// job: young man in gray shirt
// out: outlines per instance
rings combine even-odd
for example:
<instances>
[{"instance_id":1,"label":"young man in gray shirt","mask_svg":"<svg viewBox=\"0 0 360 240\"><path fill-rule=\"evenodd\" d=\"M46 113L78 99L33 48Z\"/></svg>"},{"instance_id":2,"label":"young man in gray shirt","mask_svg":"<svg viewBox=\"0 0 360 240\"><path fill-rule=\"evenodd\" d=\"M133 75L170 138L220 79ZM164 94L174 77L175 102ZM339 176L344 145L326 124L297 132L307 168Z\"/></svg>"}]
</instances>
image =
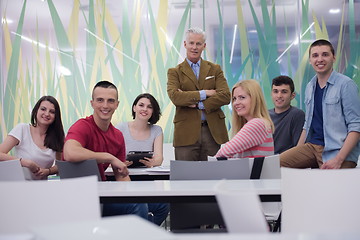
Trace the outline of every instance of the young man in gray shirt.
<instances>
[{"instance_id":1,"label":"young man in gray shirt","mask_svg":"<svg viewBox=\"0 0 360 240\"><path fill-rule=\"evenodd\" d=\"M291 101L295 96L294 85L293 81L290 77L286 76L278 76L272 80L272 90L271 94L274 105L274 109L269 109L270 116L273 122L275 127L275 131L273 135L274 143L274 150L275 154L279 154L297 145L299 138L301 134L304 123L305 117L305 113L301 110L291 105Z\"/></svg>"}]
</instances>

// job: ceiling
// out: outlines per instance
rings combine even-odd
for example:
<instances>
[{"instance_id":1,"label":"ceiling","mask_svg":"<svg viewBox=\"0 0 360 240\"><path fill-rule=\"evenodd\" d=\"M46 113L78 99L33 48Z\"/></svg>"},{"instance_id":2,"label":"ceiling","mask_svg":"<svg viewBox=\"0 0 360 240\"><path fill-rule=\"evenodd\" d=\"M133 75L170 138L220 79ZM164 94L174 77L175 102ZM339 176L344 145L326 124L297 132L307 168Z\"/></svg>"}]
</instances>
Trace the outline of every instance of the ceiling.
<instances>
[{"instance_id":1,"label":"ceiling","mask_svg":"<svg viewBox=\"0 0 360 240\"><path fill-rule=\"evenodd\" d=\"M192 26L201 26L204 19L206 23L206 33L214 38L208 38L208 46L215 46L214 42L217 34L216 30L220 24L217 3L220 2L224 25L231 35L234 28L234 25L238 23L236 0L191 0L191 18ZM48 4L46 0L27 0L24 25L22 35L33 39L38 38L40 43L46 43L50 46L57 46ZM131 14L134 10L134 5L138 4L143 14L141 20L144 27L144 31L151 31L148 10L148 3L151 2L151 8L156 18L160 3L167 0L150 1L140 0L104 0L108 9L116 24L121 28L125 8L125 14ZM313 11L320 22L323 18L328 27L334 26L331 32L337 31L339 23L341 22L342 9L345 5L345 22L347 18L348 0L309 0L309 22L312 22L312 13ZM297 10L301 8L301 2L306 0L275 0L276 10L276 27L282 27L286 25L291 33L290 39L297 38L297 33L300 28L301 13ZM168 11L166 35L170 37L175 36L175 32L179 25L180 20L189 1L187 0L168 0L167 13ZM14 22L8 24L11 32L15 32L17 27L17 19L19 18L23 4L23 0L0 0L2 12L5 17ZM71 14L75 0L52 0L57 11L65 28L68 29ZM86 34L80 34L86 27L85 17L88 18L89 0L78 0L80 3L80 8L84 15L79 14L79 32L78 37L82 43L86 42L85 38ZM242 8L245 24L250 34L254 29L254 21L250 9L248 0L240 0ZM261 0L251 0L251 2L261 25L263 23L261 6L260 4ZM357 24L357 29L360 29L360 0L355 0L355 21ZM280 29L278 33L279 43L286 41L284 35L284 31ZM340 9L339 13L333 14L329 13L329 9ZM271 8L272 0L265 0L268 4L268 12ZM85 46L77 46L78 52L85 48ZM94 0L95 7L102 1Z\"/></svg>"},{"instance_id":2,"label":"ceiling","mask_svg":"<svg viewBox=\"0 0 360 240\"><path fill-rule=\"evenodd\" d=\"M48 4L45 0L27 0L24 30L37 28L39 29L52 27ZM313 10L319 19L324 18L328 25L338 25L341 19L341 12L334 14L329 13L329 9L342 9L344 0L309 0L309 4L310 14ZM202 23L203 19L203 6L205 9L205 21L210 25L219 25L217 5L217 0L191 0L192 7L191 14L192 21ZM297 9L301 8L301 0L275 0L277 19L277 26L285 22L289 25L296 24L296 19L300 17ZM122 9L127 6L131 13L133 3L138 2L146 14L147 1L106 0L106 4L114 20L120 25L122 21ZM174 25L175 30L181 18L188 3L188 0L168 0L168 19L169 23L168 28ZM19 0L1 0L2 13L5 13L7 18L15 21L19 18L23 1ZM237 21L236 0L219 0L220 5L223 6L222 12L224 24L235 24ZM65 27L69 24L70 17L73 6L73 0L52 0L55 6ZM240 0L243 10L244 18L247 26L253 25L253 18L247 0ZM260 4L260 0L251 0L255 11L260 21L262 16ZM359 12L355 12L356 22L360 22L360 0L355 0L355 8ZM89 0L79 0L83 11L87 15ZM159 6L159 1L151 1L152 6L152 10L156 13ZM86 23L81 15L79 19L84 28ZM269 10L271 6L272 0L266 0ZM16 23L14 22L8 26L12 28L16 28ZM345 11L347 11L347 2L345 6ZM310 21L312 16L309 16Z\"/></svg>"}]
</instances>

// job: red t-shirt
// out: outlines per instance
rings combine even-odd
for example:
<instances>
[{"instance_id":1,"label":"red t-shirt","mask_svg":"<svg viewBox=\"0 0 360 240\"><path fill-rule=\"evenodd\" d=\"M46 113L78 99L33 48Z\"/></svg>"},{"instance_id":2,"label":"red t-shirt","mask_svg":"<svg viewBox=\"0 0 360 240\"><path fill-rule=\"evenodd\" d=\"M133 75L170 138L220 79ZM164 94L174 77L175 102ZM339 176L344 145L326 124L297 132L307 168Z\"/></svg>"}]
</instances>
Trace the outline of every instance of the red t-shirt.
<instances>
[{"instance_id":1,"label":"red t-shirt","mask_svg":"<svg viewBox=\"0 0 360 240\"><path fill-rule=\"evenodd\" d=\"M125 161L125 144L123 134L110 123L109 127L107 131L102 131L96 124L94 120L92 115L85 118L80 119L72 125L68 131L65 141L72 139L77 141L85 148L92 151L97 152L105 152L109 153L113 155L122 161ZM99 169L103 182L106 178L104 173L109 164L110 163L103 163L98 165Z\"/></svg>"}]
</instances>

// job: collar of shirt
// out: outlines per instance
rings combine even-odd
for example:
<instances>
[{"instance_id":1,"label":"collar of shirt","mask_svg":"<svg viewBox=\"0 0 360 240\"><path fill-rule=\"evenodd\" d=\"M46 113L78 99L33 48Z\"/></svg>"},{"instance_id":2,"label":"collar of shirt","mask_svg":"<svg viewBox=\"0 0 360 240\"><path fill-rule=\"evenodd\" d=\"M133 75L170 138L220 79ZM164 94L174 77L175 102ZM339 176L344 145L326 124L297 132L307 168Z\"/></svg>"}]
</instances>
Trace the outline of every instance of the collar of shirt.
<instances>
[{"instance_id":1,"label":"collar of shirt","mask_svg":"<svg viewBox=\"0 0 360 240\"><path fill-rule=\"evenodd\" d=\"M188 59L186 58L187 61L190 66L191 67L193 63L194 62L192 62ZM198 62L195 63L196 65L197 63L200 69L201 61L201 57Z\"/></svg>"},{"instance_id":2,"label":"collar of shirt","mask_svg":"<svg viewBox=\"0 0 360 240\"><path fill-rule=\"evenodd\" d=\"M187 60L195 75L198 80L199 76L200 66L201 59L198 59L200 60L196 63L194 63L187 59Z\"/></svg>"}]
</instances>

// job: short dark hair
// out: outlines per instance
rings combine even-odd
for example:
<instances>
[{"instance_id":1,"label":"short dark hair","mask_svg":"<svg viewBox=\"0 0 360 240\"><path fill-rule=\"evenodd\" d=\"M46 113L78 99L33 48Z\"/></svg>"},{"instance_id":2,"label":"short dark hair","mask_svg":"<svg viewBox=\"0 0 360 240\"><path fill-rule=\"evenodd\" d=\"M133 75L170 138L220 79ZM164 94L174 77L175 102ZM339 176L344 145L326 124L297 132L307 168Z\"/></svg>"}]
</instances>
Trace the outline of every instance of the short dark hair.
<instances>
[{"instance_id":1,"label":"short dark hair","mask_svg":"<svg viewBox=\"0 0 360 240\"><path fill-rule=\"evenodd\" d=\"M62 152L63 148L65 135L64 132L61 118L61 114L60 107L57 100L54 97L50 96L42 96L37 102L32 110L31 115L31 123L33 127L37 126L37 121L36 117L40 106L43 101L47 101L53 104L55 108L55 117L54 121L48 128L46 132L46 134L44 142L44 146L53 150L57 152Z\"/></svg>"},{"instance_id":2,"label":"short dark hair","mask_svg":"<svg viewBox=\"0 0 360 240\"><path fill-rule=\"evenodd\" d=\"M323 39L319 39L317 40L310 45L309 52L309 57L311 53L311 49L316 46L329 46L331 51L334 56L335 56L335 51L333 45L327 40Z\"/></svg>"},{"instance_id":3,"label":"short dark hair","mask_svg":"<svg viewBox=\"0 0 360 240\"><path fill-rule=\"evenodd\" d=\"M289 77L284 75L279 75L281 76L275 77L272 81L272 86L275 85L275 86L279 86L283 85L283 84L291 86L290 87L291 92L292 94L295 90L294 84L293 80Z\"/></svg>"},{"instance_id":4,"label":"short dark hair","mask_svg":"<svg viewBox=\"0 0 360 240\"><path fill-rule=\"evenodd\" d=\"M134 120L135 118L135 113L133 110L133 108L138 102L141 98L145 98L149 99L153 109L153 111L152 115L148 121L151 124L156 124L160 118L161 114L160 106L159 105L156 99L149 93L144 93L137 96L132 105L132 116Z\"/></svg>"},{"instance_id":5,"label":"short dark hair","mask_svg":"<svg viewBox=\"0 0 360 240\"><path fill-rule=\"evenodd\" d=\"M117 97L118 99L118 91L116 86L112 83L108 81L101 81L97 83L94 87L92 93L92 98L93 100L93 95L94 91L97 87L106 88L112 88L116 90Z\"/></svg>"}]
</instances>

